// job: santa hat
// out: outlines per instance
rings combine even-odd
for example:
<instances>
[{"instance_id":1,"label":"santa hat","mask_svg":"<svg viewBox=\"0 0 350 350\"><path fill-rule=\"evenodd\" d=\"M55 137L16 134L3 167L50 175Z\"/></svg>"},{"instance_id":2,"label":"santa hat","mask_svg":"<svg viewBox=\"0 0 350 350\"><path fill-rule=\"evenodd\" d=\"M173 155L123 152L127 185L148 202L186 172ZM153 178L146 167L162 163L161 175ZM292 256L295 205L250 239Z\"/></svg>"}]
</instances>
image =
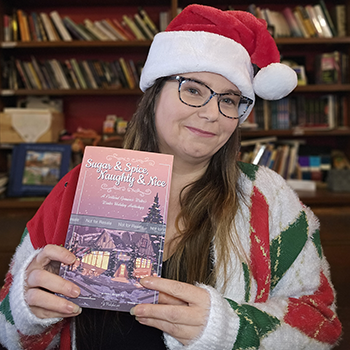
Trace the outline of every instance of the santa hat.
<instances>
[{"instance_id":1,"label":"santa hat","mask_svg":"<svg viewBox=\"0 0 350 350\"><path fill-rule=\"evenodd\" d=\"M140 87L143 91L152 86L157 78L184 73L195 72L212 72L222 75L237 86L240 90L243 96L250 98L253 102L246 111L240 121L244 121L253 107L255 100L255 94L266 100L275 100L285 97L297 86L297 75L289 66L280 63L280 56L274 40L268 32L266 22L245 11L224 11L208 6L194 4L188 6L175 18L171 22L165 31L157 34L152 42L147 59L141 74ZM260 69L254 77L253 63ZM243 104L239 113L242 114L246 108Z\"/></svg>"}]
</instances>

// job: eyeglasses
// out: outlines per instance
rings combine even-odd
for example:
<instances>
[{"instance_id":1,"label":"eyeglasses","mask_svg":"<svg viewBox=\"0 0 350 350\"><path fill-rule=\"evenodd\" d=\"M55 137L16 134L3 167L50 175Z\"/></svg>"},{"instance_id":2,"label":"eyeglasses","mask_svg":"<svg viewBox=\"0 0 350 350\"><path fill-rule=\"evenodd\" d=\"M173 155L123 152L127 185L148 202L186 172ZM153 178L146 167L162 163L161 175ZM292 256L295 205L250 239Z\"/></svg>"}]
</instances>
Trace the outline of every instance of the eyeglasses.
<instances>
[{"instance_id":1,"label":"eyeglasses","mask_svg":"<svg viewBox=\"0 0 350 350\"><path fill-rule=\"evenodd\" d=\"M192 79L179 76L172 76L167 78L170 80L175 80L179 82L178 93L179 91L179 98L181 102L189 106L197 108L204 106L211 100L213 96L218 96L218 108L220 113L224 116L230 119L240 119L245 114L249 107L254 101L244 96L237 92L218 93L214 91L208 86L202 82ZM240 107L246 103L246 106L241 113L241 115L238 115Z\"/></svg>"}]
</instances>

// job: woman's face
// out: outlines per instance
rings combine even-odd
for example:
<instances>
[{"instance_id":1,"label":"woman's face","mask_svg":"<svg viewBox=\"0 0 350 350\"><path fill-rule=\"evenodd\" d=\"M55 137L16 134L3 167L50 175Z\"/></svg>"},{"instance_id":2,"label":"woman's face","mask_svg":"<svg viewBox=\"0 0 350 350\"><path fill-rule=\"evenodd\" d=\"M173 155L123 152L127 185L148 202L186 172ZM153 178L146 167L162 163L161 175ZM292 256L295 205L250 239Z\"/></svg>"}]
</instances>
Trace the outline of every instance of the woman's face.
<instances>
[{"instance_id":1,"label":"woman's face","mask_svg":"<svg viewBox=\"0 0 350 350\"><path fill-rule=\"evenodd\" d=\"M218 107L218 97L214 96L206 105L197 108L189 106L180 101L178 91L179 83L175 80L169 80L164 86L157 101L155 111L155 120L158 137L159 152L174 155L176 159L195 164L206 163L224 145L235 130L238 124L238 119L229 119L220 113ZM181 74L181 77L190 78L204 83L217 93L224 93L233 91L239 92L238 88L232 83L222 76L217 74L205 72L191 73Z\"/></svg>"}]
</instances>

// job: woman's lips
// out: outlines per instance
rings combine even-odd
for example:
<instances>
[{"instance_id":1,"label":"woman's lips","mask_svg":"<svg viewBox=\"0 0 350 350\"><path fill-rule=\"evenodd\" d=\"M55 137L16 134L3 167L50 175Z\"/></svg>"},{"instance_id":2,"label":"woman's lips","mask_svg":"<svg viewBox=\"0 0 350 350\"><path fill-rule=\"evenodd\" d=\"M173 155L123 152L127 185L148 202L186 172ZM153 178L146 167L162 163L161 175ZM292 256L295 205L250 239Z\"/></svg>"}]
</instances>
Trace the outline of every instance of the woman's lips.
<instances>
[{"instance_id":1,"label":"woman's lips","mask_svg":"<svg viewBox=\"0 0 350 350\"><path fill-rule=\"evenodd\" d=\"M187 126L187 129L191 131L193 133L199 136L206 137L211 137L215 136L215 134L211 132L209 132L199 129L192 127Z\"/></svg>"}]
</instances>

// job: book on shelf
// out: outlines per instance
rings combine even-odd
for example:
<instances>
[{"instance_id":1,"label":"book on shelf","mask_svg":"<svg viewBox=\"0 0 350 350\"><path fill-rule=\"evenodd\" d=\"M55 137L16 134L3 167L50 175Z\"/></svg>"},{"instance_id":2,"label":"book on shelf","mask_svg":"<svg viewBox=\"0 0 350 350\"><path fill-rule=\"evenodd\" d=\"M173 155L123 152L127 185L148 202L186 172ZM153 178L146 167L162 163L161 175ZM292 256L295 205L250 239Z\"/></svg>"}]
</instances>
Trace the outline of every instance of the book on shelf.
<instances>
[{"instance_id":1,"label":"book on shelf","mask_svg":"<svg viewBox=\"0 0 350 350\"><path fill-rule=\"evenodd\" d=\"M81 70L79 65L76 59L74 58L73 57L70 61L71 64L74 72L75 72L77 78L82 89L87 89L88 87L82 71Z\"/></svg>"},{"instance_id":2,"label":"book on shelf","mask_svg":"<svg viewBox=\"0 0 350 350\"><path fill-rule=\"evenodd\" d=\"M4 15L3 18L3 39L6 43L7 42L11 41L12 35L11 18L10 16L6 15Z\"/></svg>"},{"instance_id":3,"label":"book on shelf","mask_svg":"<svg viewBox=\"0 0 350 350\"><path fill-rule=\"evenodd\" d=\"M332 33L332 36L335 37L338 35L337 31L327 7L324 1L325 0L319 0L319 4L321 8L324 15L324 17Z\"/></svg>"},{"instance_id":4,"label":"book on shelf","mask_svg":"<svg viewBox=\"0 0 350 350\"><path fill-rule=\"evenodd\" d=\"M315 11L317 18L321 26L324 37L329 38L333 37L334 36L330 27L329 23L328 23L322 8L320 4L315 4L313 7Z\"/></svg>"},{"instance_id":5,"label":"book on shelf","mask_svg":"<svg viewBox=\"0 0 350 350\"><path fill-rule=\"evenodd\" d=\"M347 34L347 24L346 9L346 5L344 4L336 4L333 8L333 12L332 10L331 15L334 25L335 25L338 37L345 37Z\"/></svg>"},{"instance_id":6,"label":"book on shelf","mask_svg":"<svg viewBox=\"0 0 350 350\"><path fill-rule=\"evenodd\" d=\"M48 37L49 41L60 41L60 38L55 27L52 22L48 14L43 12L41 12L40 15L42 22Z\"/></svg>"},{"instance_id":7,"label":"book on shelf","mask_svg":"<svg viewBox=\"0 0 350 350\"><path fill-rule=\"evenodd\" d=\"M150 17L144 8L140 7L139 7L138 11L142 18L142 19L146 25L151 31L154 34L152 35L156 35L159 31L153 20Z\"/></svg>"},{"instance_id":8,"label":"book on shelf","mask_svg":"<svg viewBox=\"0 0 350 350\"><path fill-rule=\"evenodd\" d=\"M68 30L73 36L75 39L79 40L92 41L92 39L90 35L89 35L78 26L69 16L65 16L63 19L63 21Z\"/></svg>"},{"instance_id":9,"label":"book on shelf","mask_svg":"<svg viewBox=\"0 0 350 350\"><path fill-rule=\"evenodd\" d=\"M310 19L309 15L304 6L298 5L295 8L295 10L299 15L303 24L303 25L309 36L309 37L313 37L317 36L317 31L314 25L312 20Z\"/></svg>"},{"instance_id":10,"label":"book on shelf","mask_svg":"<svg viewBox=\"0 0 350 350\"><path fill-rule=\"evenodd\" d=\"M58 12L56 11L51 11L50 14L51 19L57 30L60 35L61 39L65 41L72 41L72 37L69 32L66 28Z\"/></svg>"},{"instance_id":11,"label":"book on shelf","mask_svg":"<svg viewBox=\"0 0 350 350\"><path fill-rule=\"evenodd\" d=\"M132 32L126 25L124 21L119 21L115 18L113 18L112 21L114 25L127 39L128 40L136 40L136 37Z\"/></svg>"},{"instance_id":12,"label":"book on shelf","mask_svg":"<svg viewBox=\"0 0 350 350\"><path fill-rule=\"evenodd\" d=\"M169 155L112 148L87 146L84 153L65 242L65 247L75 254L77 260L71 265L60 264L60 276L79 285L81 292L79 297L71 300L82 307L128 312L135 305L141 303L157 303L159 293L145 288L138 281L145 276L161 276L163 248L165 237L173 157Z\"/></svg>"},{"instance_id":13,"label":"book on shelf","mask_svg":"<svg viewBox=\"0 0 350 350\"><path fill-rule=\"evenodd\" d=\"M323 37L325 36L320 23L317 16L316 12L313 6L311 5L305 5L304 7L307 14L309 18L312 23L316 33L317 38L318 37Z\"/></svg>"},{"instance_id":14,"label":"book on shelf","mask_svg":"<svg viewBox=\"0 0 350 350\"><path fill-rule=\"evenodd\" d=\"M140 30L146 39L151 40L153 40L154 36L153 32L150 30L141 17L137 12L135 15L134 13L134 22L136 25Z\"/></svg>"},{"instance_id":15,"label":"book on shelf","mask_svg":"<svg viewBox=\"0 0 350 350\"><path fill-rule=\"evenodd\" d=\"M128 65L126 60L122 57L119 58L119 63L126 80L128 88L133 89L136 87L133 75Z\"/></svg>"},{"instance_id":16,"label":"book on shelf","mask_svg":"<svg viewBox=\"0 0 350 350\"><path fill-rule=\"evenodd\" d=\"M19 9L17 11L17 17L20 35L21 40L22 42L26 42L31 41L31 35L30 35L28 19L27 15L23 10Z\"/></svg>"},{"instance_id":17,"label":"book on shelf","mask_svg":"<svg viewBox=\"0 0 350 350\"><path fill-rule=\"evenodd\" d=\"M137 40L146 40L146 38L138 27L135 23L133 19L127 15L122 15L123 21L126 25L132 32L135 36Z\"/></svg>"},{"instance_id":18,"label":"book on shelf","mask_svg":"<svg viewBox=\"0 0 350 350\"><path fill-rule=\"evenodd\" d=\"M300 28L293 12L291 8L289 7L285 7L282 11L283 14L290 28L291 34L291 36L296 37L303 37L303 33Z\"/></svg>"},{"instance_id":19,"label":"book on shelf","mask_svg":"<svg viewBox=\"0 0 350 350\"><path fill-rule=\"evenodd\" d=\"M103 32L103 31L99 29L95 22L93 22L89 19L84 19L84 24L87 29L92 33L93 33L96 38L101 41L107 41L111 39Z\"/></svg>"}]
</instances>

